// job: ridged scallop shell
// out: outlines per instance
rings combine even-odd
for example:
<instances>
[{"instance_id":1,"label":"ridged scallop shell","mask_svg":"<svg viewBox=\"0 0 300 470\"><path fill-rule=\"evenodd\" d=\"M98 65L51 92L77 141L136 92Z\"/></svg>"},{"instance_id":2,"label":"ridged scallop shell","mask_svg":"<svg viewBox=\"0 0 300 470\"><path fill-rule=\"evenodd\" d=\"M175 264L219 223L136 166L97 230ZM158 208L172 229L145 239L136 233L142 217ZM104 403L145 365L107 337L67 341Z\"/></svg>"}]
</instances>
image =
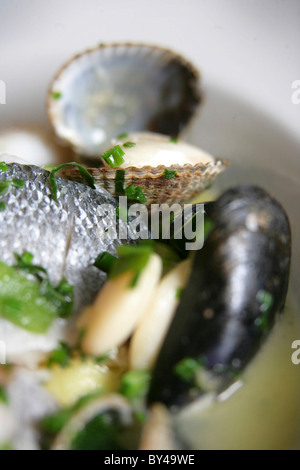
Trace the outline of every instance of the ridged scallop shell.
<instances>
[{"instance_id":1,"label":"ridged scallop shell","mask_svg":"<svg viewBox=\"0 0 300 470\"><path fill-rule=\"evenodd\" d=\"M49 119L56 134L63 142L71 146L76 153L88 157L98 157L109 145L112 138L121 133L146 130L176 137L189 121L194 113L200 101L199 80L199 73L186 59L168 49L150 45L125 43L123 44L103 44L75 56L62 67L53 80L48 94L47 105Z\"/></svg>"},{"instance_id":2,"label":"ridged scallop shell","mask_svg":"<svg viewBox=\"0 0 300 470\"><path fill-rule=\"evenodd\" d=\"M185 204L211 184L218 174L222 172L227 166L228 162L221 160L216 160L205 164L199 163L195 165L187 164L182 166L178 165L168 166L168 170L176 170L176 175L173 179L168 179L163 176L166 167L162 165L157 167L145 166L141 168L131 167L124 168L125 172L125 187L132 185L141 187L147 200L146 205L148 207L152 204L159 204L166 203L170 205L174 203ZM89 173L94 177L97 186L105 189L117 198L118 195L115 190L116 176L116 169L103 168L88 168ZM84 183L80 174L77 168L70 167L66 167L61 170L61 175L66 178L75 181Z\"/></svg>"}]
</instances>

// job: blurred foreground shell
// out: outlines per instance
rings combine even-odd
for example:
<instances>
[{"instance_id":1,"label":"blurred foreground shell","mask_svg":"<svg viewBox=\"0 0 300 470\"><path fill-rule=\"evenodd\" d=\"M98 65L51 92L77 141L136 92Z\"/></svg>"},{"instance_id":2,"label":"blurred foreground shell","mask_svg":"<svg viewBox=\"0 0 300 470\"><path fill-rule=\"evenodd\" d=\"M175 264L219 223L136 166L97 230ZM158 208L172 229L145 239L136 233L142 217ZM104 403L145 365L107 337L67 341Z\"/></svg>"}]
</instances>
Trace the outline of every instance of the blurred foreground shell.
<instances>
[{"instance_id":1,"label":"blurred foreground shell","mask_svg":"<svg viewBox=\"0 0 300 470\"><path fill-rule=\"evenodd\" d=\"M101 44L97 47L78 54L64 65L53 80L48 94L47 105L49 118L56 134L61 140L71 146L77 153L91 158L97 157L109 146L111 139L122 132L141 131L147 130L176 137L189 121L194 113L200 101L200 93L198 83L199 75L196 69L184 58L167 49L148 45L123 43L125 44Z\"/></svg>"},{"instance_id":2,"label":"blurred foreground shell","mask_svg":"<svg viewBox=\"0 0 300 470\"><path fill-rule=\"evenodd\" d=\"M149 207L152 204L160 204L165 203L169 204L178 203L183 204L188 202L212 183L216 176L224 170L228 164L226 161L218 160L204 163L182 165L174 165L168 166L168 170L172 171L176 171L176 176L171 179L167 179L164 175L166 167L162 165L155 167L149 166L145 166L141 168L133 167L124 168L125 174L125 187L132 185L141 187L147 201L145 206ZM116 192L116 170L104 167L100 168L88 168L89 173L94 177L97 187L105 189L115 197L119 196ZM68 179L79 182L85 183L82 178L77 168L67 167L62 170L62 176Z\"/></svg>"}]
</instances>

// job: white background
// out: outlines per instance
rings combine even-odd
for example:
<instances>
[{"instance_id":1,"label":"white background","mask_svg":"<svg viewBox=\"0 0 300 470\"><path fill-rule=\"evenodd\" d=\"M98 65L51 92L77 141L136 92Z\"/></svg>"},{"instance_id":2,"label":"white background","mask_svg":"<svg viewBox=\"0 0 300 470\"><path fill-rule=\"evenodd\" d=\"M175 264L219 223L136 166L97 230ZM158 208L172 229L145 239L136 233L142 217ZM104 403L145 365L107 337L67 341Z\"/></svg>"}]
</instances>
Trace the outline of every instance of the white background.
<instances>
[{"instance_id":1,"label":"white background","mask_svg":"<svg viewBox=\"0 0 300 470\"><path fill-rule=\"evenodd\" d=\"M0 125L46 121L44 102L47 88L51 78L63 62L75 53L100 42L123 41L143 41L169 47L185 55L201 70L203 87L209 84L245 100L265 112L300 139L300 105L293 105L291 101L291 83L300 77L300 0L0 0L0 79L5 81L7 86L7 106L0 105Z\"/></svg>"}]
</instances>

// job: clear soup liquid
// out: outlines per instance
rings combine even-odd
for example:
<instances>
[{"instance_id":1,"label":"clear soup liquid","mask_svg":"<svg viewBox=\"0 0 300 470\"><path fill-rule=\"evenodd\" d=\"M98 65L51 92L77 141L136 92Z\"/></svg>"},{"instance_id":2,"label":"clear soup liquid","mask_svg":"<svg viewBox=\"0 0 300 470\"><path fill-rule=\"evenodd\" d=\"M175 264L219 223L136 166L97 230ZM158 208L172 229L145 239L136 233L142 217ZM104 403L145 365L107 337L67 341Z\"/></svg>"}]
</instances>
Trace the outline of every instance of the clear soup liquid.
<instances>
[{"instance_id":1,"label":"clear soup liquid","mask_svg":"<svg viewBox=\"0 0 300 470\"><path fill-rule=\"evenodd\" d=\"M285 312L278 322L264 345L242 376L243 386L225 401L215 401L207 406L201 407L194 406L177 417L177 429L191 449L283 449L300 449L300 365L292 364L292 355L294 351L291 346L294 340L300 340L300 327L299 316L292 302L288 300Z\"/></svg>"}]
</instances>

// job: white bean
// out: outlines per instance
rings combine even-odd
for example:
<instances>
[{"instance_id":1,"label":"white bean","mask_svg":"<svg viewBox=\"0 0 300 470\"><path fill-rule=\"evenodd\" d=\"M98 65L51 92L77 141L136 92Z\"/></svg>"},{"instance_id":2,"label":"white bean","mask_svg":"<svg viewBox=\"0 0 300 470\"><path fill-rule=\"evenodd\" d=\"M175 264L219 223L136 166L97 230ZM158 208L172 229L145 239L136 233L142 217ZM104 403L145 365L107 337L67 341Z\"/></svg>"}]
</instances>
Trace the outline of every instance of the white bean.
<instances>
[{"instance_id":1,"label":"white bean","mask_svg":"<svg viewBox=\"0 0 300 470\"><path fill-rule=\"evenodd\" d=\"M185 285L190 274L191 264L191 260L185 260L168 273L161 281L145 313L141 319L134 333L130 343L129 352L129 357L130 367L134 369L149 369L153 366L179 302L177 292L177 288L182 289Z\"/></svg>"},{"instance_id":2,"label":"white bean","mask_svg":"<svg viewBox=\"0 0 300 470\"><path fill-rule=\"evenodd\" d=\"M122 344L130 337L139 319L144 313L152 297L156 287L160 279L162 270L162 262L160 257L156 254L152 254L146 266L139 277L136 286L132 288L130 285L132 278L132 272L127 272L114 279L108 281L100 292L93 306L89 308L89 313L87 318L86 331L82 343L83 351L89 354L101 355Z\"/></svg>"}]
</instances>

